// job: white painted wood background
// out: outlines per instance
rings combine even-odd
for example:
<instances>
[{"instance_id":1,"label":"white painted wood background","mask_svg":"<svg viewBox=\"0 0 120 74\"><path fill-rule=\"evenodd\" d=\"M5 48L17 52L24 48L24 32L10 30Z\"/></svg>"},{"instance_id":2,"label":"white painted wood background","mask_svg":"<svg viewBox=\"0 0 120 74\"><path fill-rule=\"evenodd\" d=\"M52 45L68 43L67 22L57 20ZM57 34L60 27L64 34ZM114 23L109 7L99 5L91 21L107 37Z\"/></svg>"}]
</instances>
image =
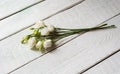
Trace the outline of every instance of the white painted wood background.
<instances>
[{"instance_id":1,"label":"white painted wood background","mask_svg":"<svg viewBox=\"0 0 120 74\"><path fill-rule=\"evenodd\" d=\"M0 74L4 74L8 73L15 74L81 74L79 73L88 74L119 74L120 72L120 62L119 64L120 58L119 52L120 48L120 24L119 26L120 20L120 0L62 0L43 0L45 1L37 0L4 0L0 2L0 56ZM57 45L54 49L56 50L54 50L45 54L41 54L40 52L36 52L31 50L26 46L21 44L20 42L21 38L29 32L28 28L32 26L37 20L44 20L47 24L51 24L57 27L72 28L81 28L92 27L98 25L98 24L107 23L111 25L114 24L118 27L114 29L101 30L84 33L79 34L68 37L61 40L56 43Z\"/></svg>"},{"instance_id":2,"label":"white painted wood background","mask_svg":"<svg viewBox=\"0 0 120 74\"><path fill-rule=\"evenodd\" d=\"M119 63L120 57L120 52L117 53L104 61L101 63L97 65L91 69L85 72L84 74L120 74L120 68L119 70L120 66L120 61Z\"/></svg>"}]
</instances>

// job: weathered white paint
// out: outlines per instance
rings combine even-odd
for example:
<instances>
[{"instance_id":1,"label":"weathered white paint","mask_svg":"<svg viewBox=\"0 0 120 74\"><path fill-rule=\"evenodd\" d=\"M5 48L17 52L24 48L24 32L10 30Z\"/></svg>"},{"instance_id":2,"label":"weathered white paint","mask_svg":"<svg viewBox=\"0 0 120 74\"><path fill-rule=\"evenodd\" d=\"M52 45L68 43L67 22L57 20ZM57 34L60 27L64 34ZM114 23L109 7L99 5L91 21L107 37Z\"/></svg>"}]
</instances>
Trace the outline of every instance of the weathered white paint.
<instances>
[{"instance_id":1,"label":"weathered white paint","mask_svg":"<svg viewBox=\"0 0 120 74\"><path fill-rule=\"evenodd\" d=\"M12 32L14 32L19 29L23 28L34 23L37 20L45 18L50 15L57 12L58 11L70 6L74 4L75 3L79 2L81 0L67 0L64 2L56 0L52 0L52 3L51 0L48 0L42 3L32 7L32 8L25 10L6 19L1 21L0 22L1 26L0 24L1 33L0 31L0 37L3 37ZM21 44L20 42L22 37L29 33L28 29L14 35L13 36L6 39L2 41L0 41L0 51L4 51L2 52L0 52L0 67L1 65L0 69L0 73L6 73L13 70L18 67L39 56L42 55L40 52L36 52L32 51L26 46ZM40 13L41 10L41 15ZM26 19L25 17L26 15ZM23 51L25 52L22 52Z\"/></svg>"},{"instance_id":2,"label":"weathered white paint","mask_svg":"<svg viewBox=\"0 0 120 74\"><path fill-rule=\"evenodd\" d=\"M120 74L120 52L119 52L115 54L109 58L97 65L84 73L82 74Z\"/></svg>"},{"instance_id":3,"label":"weathered white paint","mask_svg":"<svg viewBox=\"0 0 120 74\"><path fill-rule=\"evenodd\" d=\"M120 19L120 15L107 22L106 23L110 24L114 24L118 27L114 29L111 29L101 30L90 32L88 32L73 40L66 44L51 52L34 61L23 67L13 72L12 74L31 74L38 74L36 73L43 74L78 74L83 70L93 65L97 62L99 61L110 54L116 51L120 48L120 24L119 26Z\"/></svg>"},{"instance_id":4,"label":"weathered white paint","mask_svg":"<svg viewBox=\"0 0 120 74\"><path fill-rule=\"evenodd\" d=\"M67 0L63 1L59 0L47 0L43 2L27 9L28 10L25 10L14 15L1 21L0 22L0 39L1 39L11 34L15 33L15 32L20 30L31 25L37 21L45 18L63 9L73 5L74 4L75 4L82 1L83 0Z\"/></svg>"},{"instance_id":5,"label":"weathered white paint","mask_svg":"<svg viewBox=\"0 0 120 74\"><path fill-rule=\"evenodd\" d=\"M54 70L55 68L56 72L62 72L62 68L63 70L63 72L69 72L68 70L72 71L71 72L71 73L75 73L82 70L83 68L79 68L78 66L80 65L79 60L83 59L84 59L84 58L82 58L85 54L85 60L86 59L89 60L86 58L90 58L88 54L91 53L93 54L92 58L94 56L93 51L95 54L95 49L98 48L96 44L95 47L97 48L92 47L94 42L97 44L96 41L100 42L102 42L97 39L94 39L97 37L94 37L92 41L91 37L95 34L90 32L90 34L88 33L78 38L73 41L68 43L64 46L59 48L48 54L42 57L34 62L31 63L27 66L29 70L27 71L25 70L27 70L26 66L22 68L18 71L15 71L18 73L22 73L21 70L25 73L29 72L32 73L42 73L44 74L46 72L50 73L55 71ZM44 21L47 23L53 24L54 25L58 27L76 28L87 27L91 27L95 26L100 23L109 18L119 13L120 9L119 10L119 5L120 1L118 0L110 0L112 1L106 0L107 1L101 0L88 0L70 9L50 18ZM35 52L30 50L27 46L23 45L20 44L20 41L23 36L29 33L29 31L28 30L24 30L0 42L0 60L1 58L0 65L0 72L2 73L6 73L20 66L37 57L41 55L43 55L38 52ZM39 19L40 17L36 15L37 16L32 15L29 14L33 12L30 12L28 15L28 12L23 11L26 16L29 15L30 15L31 16L26 18L22 16L21 20L25 20L23 22L19 20L21 19L16 17L20 17L22 13L22 12L19 15L19 16L17 14L11 17L14 17L10 19L10 18L4 19L7 20L5 23L7 24L7 23L8 19L12 20L8 22L13 22L11 27L14 29L8 30L9 28L7 25L7 30L3 29L4 31L0 30L6 34L2 36L6 36L9 33L15 32L17 30L21 28L23 28L31 24L35 21ZM83 60L83 64L84 63L82 66L86 65L85 66L84 68L86 68L92 64L97 61L96 59L98 59L105 57L108 53L113 51L110 51L106 54L103 55L102 52L103 52L101 49L101 54L104 56L99 56L99 58L95 58L95 59L96 60L91 60L91 61L85 64ZM62 44L74 37L74 36L61 40L63 41L65 41L61 43L59 40L58 44ZM43 18L47 17L47 16L49 13L47 8L44 12L46 11L46 14L41 16ZM17 28L16 25L15 20L18 20L19 21L19 24ZM31 66L35 67L35 69L37 68L37 70L31 70L33 69L28 67ZM51 12L54 12L53 8L51 6ZM77 67L78 67L73 70L70 69L76 67L77 66L75 65L78 65ZM76 54L75 60L77 62L74 62L74 58L73 58ZM58 8L56 7L56 11L61 8ZM35 17L32 19L28 19L31 17ZM88 51L93 48L95 48L91 51ZM71 63L77 63L74 65L71 64ZM100 31L100 32L99 35L100 34L104 33ZM98 39L99 37L99 36L97 33L94 35L98 35ZM71 65L67 65L67 63L70 63L70 64ZM36 7L35 7L36 8L35 10L39 9ZM89 42L88 40L90 39L91 41ZM43 6L44 4L45 2L43 2ZM96 49L96 53L98 52ZM46 4L45 5L48 3L46 1ZM25 26L23 25L28 24ZM112 7L112 8L110 7L111 5ZM64 1L63 4L64 6ZM101 35L100 38L102 37ZM77 61L76 58L78 59ZM81 59L80 59L77 58L81 58ZM39 64L38 62L39 60Z\"/></svg>"},{"instance_id":6,"label":"weathered white paint","mask_svg":"<svg viewBox=\"0 0 120 74\"><path fill-rule=\"evenodd\" d=\"M33 4L38 2L42 0L16 0L18 1L14 0L0 0L0 19L5 17L11 14L13 14L13 13L25 8L26 7Z\"/></svg>"}]
</instances>

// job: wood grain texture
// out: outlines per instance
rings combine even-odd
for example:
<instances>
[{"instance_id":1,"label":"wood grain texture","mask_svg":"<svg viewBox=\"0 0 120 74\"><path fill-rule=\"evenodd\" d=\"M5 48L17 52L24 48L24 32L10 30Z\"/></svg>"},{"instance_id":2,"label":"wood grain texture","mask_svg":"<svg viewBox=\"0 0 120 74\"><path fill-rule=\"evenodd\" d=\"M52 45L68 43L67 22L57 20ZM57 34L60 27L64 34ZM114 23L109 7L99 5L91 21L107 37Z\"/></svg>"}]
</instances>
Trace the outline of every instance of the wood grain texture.
<instances>
[{"instance_id":1,"label":"wood grain texture","mask_svg":"<svg viewBox=\"0 0 120 74\"><path fill-rule=\"evenodd\" d=\"M37 21L40 20L44 19L49 16L50 16L55 13L59 11L65 9L63 8L67 8L74 5L75 4L80 2L83 0L67 0L63 1L57 0L51 0L53 1L49 0L47 0L30 8L28 8L28 9L21 12L12 16L1 21L0 22L0 32L1 30L0 35L0 40L8 36L9 35L10 35L18 31L22 30L27 27L31 25Z\"/></svg>"},{"instance_id":2,"label":"wood grain texture","mask_svg":"<svg viewBox=\"0 0 120 74\"><path fill-rule=\"evenodd\" d=\"M91 53L93 53L95 49L96 49L98 45L95 45L95 47L91 47L93 46L92 39L91 40L93 34L87 35L85 33L85 37L84 39L84 34L82 38L80 37L76 40L74 42L70 42L68 43L64 46L59 48L59 49L47 54L42 57L41 56L41 55L43 55L38 52L31 51L27 46L23 45L20 44L20 41L23 36L29 33L28 29L18 33L0 42L0 49L1 51L0 58L2 61L1 60L0 65L3 67L0 67L1 72L5 73L15 69L16 68L20 67L20 66L25 64L34 59L37 57L41 57L37 62L35 60L36 65L35 66L34 62L29 65L33 64L34 66L30 68L28 65L28 74L29 72L32 74L35 72L39 73L54 72L54 68L55 69L57 73L59 69L57 68L60 66L60 70L62 70L62 66L64 65L63 72L68 72L70 71L67 70L72 68L71 65L68 69L69 64L68 67L65 62L68 61L67 64L75 60L72 60L72 59L76 54L76 56L79 55L75 58L78 58L85 59L83 58L84 54L87 61L89 57L87 56L90 52L88 51L93 48L94 48ZM94 1L88 0L70 9L48 19L44 21L47 23L52 24L58 27L77 28L85 27L89 27L96 26L96 24L99 24L105 20L106 20L119 13L119 4L119 0L117 1L111 0L111 2L109 2L109 0L104 1L98 0L99 1L93 0ZM58 44L63 44L75 36L71 37L71 36L58 42ZM25 65L25 70L24 67L22 68L18 71L15 72L20 73L27 73L27 69ZM74 72L71 72L72 73L80 71L84 68L79 68L74 70L69 70ZM72 67L74 67L79 64L80 64L79 61L81 59L78 59L78 61L75 59L76 61L76 65ZM91 65L89 61L88 65L86 62L85 68L86 68ZM115 4L113 8L112 10L111 8L110 6L112 5ZM93 65L93 62L96 62L97 57L95 60L91 61ZM87 44L89 39L92 41L89 41L90 44ZM108 54L104 54L101 58L103 58L103 57ZM100 44L95 42L97 40L96 38L94 42L97 44ZM19 72L22 70L24 72ZM70 58L71 60L70 62L69 62ZM102 40L100 39L101 40L97 42L99 42ZM98 33L94 34L97 35L97 34ZM86 56L85 54L87 52ZM82 56L79 56L80 54ZM35 68L37 70L34 70ZM85 44L84 42L85 39ZM103 7L104 5L104 9ZM109 6L110 8L108 8ZM91 18L92 16L92 20ZM102 37L101 35L100 37ZM39 64L38 62L39 60ZM59 65L61 64L61 66ZM9 64L9 68L8 66ZM34 69L32 69L33 67ZM71 19L72 18L74 19ZM81 20L78 20L79 19ZM99 36L98 37L99 39ZM104 37L103 38L104 40ZM87 46L88 45L90 46ZM97 53L97 50L96 51ZM102 53L102 50L101 51ZM6 54L8 55L5 55ZM99 58L100 60L100 57ZM84 63L84 60L83 61ZM84 64L83 65L84 67ZM81 70L78 70L79 69ZM37 71L38 70L40 71Z\"/></svg>"},{"instance_id":3,"label":"wood grain texture","mask_svg":"<svg viewBox=\"0 0 120 74\"><path fill-rule=\"evenodd\" d=\"M84 73L82 74L120 74L120 52L119 52L115 54L109 58L97 65Z\"/></svg>"},{"instance_id":4,"label":"wood grain texture","mask_svg":"<svg viewBox=\"0 0 120 74\"><path fill-rule=\"evenodd\" d=\"M76 2L76 3L80 1L81 0L67 0L63 2L56 0L52 0L54 2L51 2L51 0L49 0L45 2L44 2L39 5L36 5L36 6L32 8L27 10L26 12L26 10L18 14L12 16L4 20L0 21L1 25L0 26L1 31L0 33L1 33L0 37L2 37L7 34L15 31L21 28L25 28L24 27L32 24L37 20L44 18L45 18L50 15L60 10L66 8L64 7L70 6ZM21 45L21 43L20 42L22 37L29 33L29 31L27 30L25 30L21 32L16 34L11 37L9 37L9 38L2 41L0 41L0 60L1 58L0 63L0 73L2 74L3 72L3 74L13 70L18 67L32 60L41 55L43 55L39 52L35 52L30 50L31 49L25 46L26 45ZM40 13L41 10L41 15ZM25 17L26 15L26 19Z\"/></svg>"},{"instance_id":5,"label":"wood grain texture","mask_svg":"<svg viewBox=\"0 0 120 74\"><path fill-rule=\"evenodd\" d=\"M5 17L14 13L22 9L26 8L26 7L38 2L42 1L40 0L16 0L18 1L14 0L4 0L0 1L0 20Z\"/></svg>"},{"instance_id":6,"label":"wood grain texture","mask_svg":"<svg viewBox=\"0 0 120 74\"><path fill-rule=\"evenodd\" d=\"M116 51L120 48L120 24L119 26L120 19L120 15L107 22L104 22L110 24L114 24L118 27L114 29L111 29L101 30L90 32L88 32L75 39L64 45L55 50L50 53L47 54L36 60L21 68L13 72L12 74L27 74L25 73L32 74L38 74L36 73L43 74L78 74L83 70L89 67L102 59L112 53Z\"/></svg>"}]
</instances>

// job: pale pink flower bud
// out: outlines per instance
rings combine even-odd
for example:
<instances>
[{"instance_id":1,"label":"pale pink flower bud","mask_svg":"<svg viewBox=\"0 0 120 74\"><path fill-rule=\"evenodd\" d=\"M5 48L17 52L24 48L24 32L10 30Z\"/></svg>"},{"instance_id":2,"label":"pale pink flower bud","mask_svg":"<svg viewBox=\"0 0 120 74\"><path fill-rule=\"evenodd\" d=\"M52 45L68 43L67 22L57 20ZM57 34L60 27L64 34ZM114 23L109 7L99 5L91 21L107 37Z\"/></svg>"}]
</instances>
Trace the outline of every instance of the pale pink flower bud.
<instances>
[{"instance_id":1,"label":"pale pink flower bud","mask_svg":"<svg viewBox=\"0 0 120 74\"><path fill-rule=\"evenodd\" d=\"M32 47L31 48L35 46L36 45L36 41L35 37L33 37L29 39L28 42L28 46Z\"/></svg>"},{"instance_id":2,"label":"pale pink flower bud","mask_svg":"<svg viewBox=\"0 0 120 74\"><path fill-rule=\"evenodd\" d=\"M48 39L46 40L45 40L43 45L45 49L50 48L52 45L52 40Z\"/></svg>"},{"instance_id":3,"label":"pale pink flower bud","mask_svg":"<svg viewBox=\"0 0 120 74\"><path fill-rule=\"evenodd\" d=\"M42 41L38 41L36 45L36 48L41 49L42 45Z\"/></svg>"},{"instance_id":4,"label":"pale pink flower bud","mask_svg":"<svg viewBox=\"0 0 120 74\"><path fill-rule=\"evenodd\" d=\"M42 36L45 36L50 34L50 32L47 27L44 28L40 30Z\"/></svg>"},{"instance_id":5,"label":"pale pink flower bud","mask_svg":"<svg viewBox=\"0 0 120 74\"><path fill-rule=\"evenodd\" d=\"M55 29L53 25L47 25L48 30L51 32L53 32Z\"/></svg>"},{"instance_id":6,"label":"pale pink flower bud","mask_svg":"<svg viewBox=\"0 0 120 74\"><path fill-rule=\"evenodd\" d=\"M39 21L35 23L35 27L39 28L44 27L45 27L45 25L43 21Z\"/></svg>"}]
</instances>

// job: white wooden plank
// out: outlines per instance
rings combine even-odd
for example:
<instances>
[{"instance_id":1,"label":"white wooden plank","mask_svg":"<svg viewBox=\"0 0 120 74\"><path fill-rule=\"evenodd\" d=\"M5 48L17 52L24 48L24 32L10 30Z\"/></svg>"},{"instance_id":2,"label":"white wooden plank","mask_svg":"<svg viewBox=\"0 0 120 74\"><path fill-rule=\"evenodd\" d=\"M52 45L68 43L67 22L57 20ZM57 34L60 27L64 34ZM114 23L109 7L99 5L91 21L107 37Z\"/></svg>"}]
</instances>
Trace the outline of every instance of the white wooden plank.
<instances>
[{"instance_id":1,"label":"white wooden plank","mask_svg":"<svg viewBox=\"0 0 120 74\"><path fill-rule=\"evenodd\" d=\"M106 0L106 3L102 2L104 1L99 0L97 1L95 0L91 1L90 0L83 2L83 3L76 6L72 8L71 9L52 17L53 18L50 18L45 21L46 23L50 23L56 26L61 27L66 27L70 28L70 26L74 28L86 27L90 27L95 26L95 25L100 23L109 18L119 13L119 4L116 3L120 3L119 0L117 1L119 2L114 2L114 0L113 0L107 4L105 4L110 0ZM1 73L5 73L15 69L16 68L20 66L37 57L41 55L38 51L38 53L30 50L27 46L23 45L20 44L20 41L23 36L29 33L28 29L18 33L6 39L1 41L0 44L0 51L1 49L0 59L3 61L0 61L0 67L0 71ZM59 41L58 44L62 44L66 42L67 41L73 37L70 37L66 39L61 40L64 42ZM118 6L113 6L113 9L109 8L106 8L112 5L114 4ZM61 62L62 62L66 59L66 57L63 61L61 57ZM75 54L71 54L72 57ZM89 19L87 20L82 20L83 19ZM74 17L74 19L70 19L73 17ZM91 21L91 17L93 17L92 19ZM97 7L96 5L97 2ZM102 14L100 13L103 12ZM59 61L58 64L60 63ZM104 9L103 7L104 5ZM79 18L80 20L78 20ZM73 25L74 23L74 27ZM9 64L9 68L8 66ZM48 70L47 68L46 70Z\"/></svg>"},{"instance_id":2,"label":"white wooden plank","mask_svg":"<svg viewBox=\"0 0 120 74\"><path fill-rule=\"evenodd\" d=\"M15 32L20 30L31 25L35 22L41 19L43 19L61 10L65 8L67 8L74 5L74 4L79 3L83 0L67 0L63 1L57 0L47 0L30 8L21 12L10 17L4 20L0 21L0 40L5 37L11 34L15 33ZM10 27L12 28L9 28ZM7 29L4 29L5 28Z\"/></svg>"},{"instance_id":3,"label":"white wooden plank","mask_svg":"<svg viewBox=\"0 0 120 74\"><path fill-rule=\"evenodd\" d=\"M92 68L84 73L82 74L120 74L120 52L117 53L104 61Z\"/></svg>"},{"instance_id":4,"label":"white wooden plank","mask_svg":"<svg viewBox=\"0 0 120 74\"><path fill-rule=\"evenodd\" d=\"M0 19L4 18L5 17L18 11L25 8L26 7L38 2L42 1L40 0L0 0Z\"/></svg>"},{"instance_id":5,"label":"white wooden plank","mask_svg":"<svg viewBox=\"0 0 120 74\"><path fill-rule=\"evenodd\" d=\"M120 24L119 26L120 18L120 14L119 16L105 23L112 24L114 24L118 27L115 29L111 29L95 31L86 33L64 45L60 47L54 51L45 55L38 59L17 70L12 73L13 74L32 74L38 74L36 73L43 74L78 74L83 70L89 67L102 59L112 53L116 51L120 48Z\"/></svg>"},{"instance_id":6,"label":"white wooden plank","mask_svg":"<svg viewBox=\"0 0 120 74\"><path fill-rule=\"evenodd\" d=\"M12 31L20 28L24 28L25 27L24 25L28 26L28 25L32 24L37 20L41 18L45 18L51 14L52 14L58 11L63 9L68 6L72 6L70 5L76 3L80 2L80 0L67 0L63 2L61 1L56 0L52 0L54 2L51 2L51 0L48 0L47 1L42 3L39 5L33 6L35 7L28 9L26 12L26 10L18 14L12 16L6 19L1 21L0 23L1 23L0 28L2 33L1 33L0 37L7 33L9 33L9 31ZM1 58L0 63L0 73L6 73L20 66L37 57L41 55L42 55L42 54L38 52L39 53L29 50L31 49L25 46L26 45L21 45L21 43L20 42L22 37L29 33L29 32L30 31L27 30L23 31L5 40L1 41L0 42L0 50L4 52L0 52L0 60ZM25 16L24 17L21 15L25 14ZM3 25L4 24L2 22L7 23ZM41 10L41 15L40 13ZM26 52L21 52L24 51ZM26 15L26 19L25 17ZM20 19L21 17L21 21ZM16 25L17 23L17 27ZM11 30L10 28L11 26ZM31 14L32 13L34 14ZM11 24L8 24L9 23Z\"/></svg>"}]
</instances>

